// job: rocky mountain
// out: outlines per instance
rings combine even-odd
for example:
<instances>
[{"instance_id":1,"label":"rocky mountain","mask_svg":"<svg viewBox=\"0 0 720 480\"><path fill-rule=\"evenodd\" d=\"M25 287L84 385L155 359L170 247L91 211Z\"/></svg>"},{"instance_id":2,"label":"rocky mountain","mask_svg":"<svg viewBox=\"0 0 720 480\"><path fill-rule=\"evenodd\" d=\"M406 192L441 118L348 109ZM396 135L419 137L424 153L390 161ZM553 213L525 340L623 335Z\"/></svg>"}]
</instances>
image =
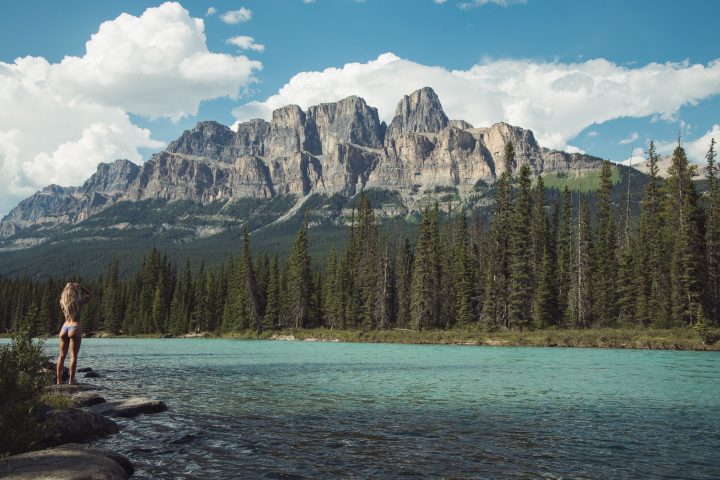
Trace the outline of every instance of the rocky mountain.
<instances>
[{"instance_id":1,"label":"rocky mountain","mask_svg":"<svg viewBox=\"0 0 720 480\"><path fill-rule=\"evenodd\" d=\"M58 227L76 225L121 202L163 201L170 202L183 201L201 205L218 204L227 210L242 199L264 200L287 196L301 203L314 194L349 198L365 188L395 191L403 204L396 214L417 210L432 192L454 190L462 201L476 195L475 188L479 183L491 183L503 170L503 150L507 142L514 142L518 167L528 164L533 173L580 170L599 166L599 158L550 150L540 147L531 131L504 123L477 129L465 121L448 119L435 92L427 87L401 98L389 127L380 121L377 110L357 96L309 107L306 112L293 104L274 111L270 122L258 119L240 123L235 131L214 121L201 122L169 144L166 150L154 155L140 167L124 159L99 165L97 170L81 187L50 186L24 200L0 222L0 249L20 248L42 242Z\"/></svg>"}]
</instances>

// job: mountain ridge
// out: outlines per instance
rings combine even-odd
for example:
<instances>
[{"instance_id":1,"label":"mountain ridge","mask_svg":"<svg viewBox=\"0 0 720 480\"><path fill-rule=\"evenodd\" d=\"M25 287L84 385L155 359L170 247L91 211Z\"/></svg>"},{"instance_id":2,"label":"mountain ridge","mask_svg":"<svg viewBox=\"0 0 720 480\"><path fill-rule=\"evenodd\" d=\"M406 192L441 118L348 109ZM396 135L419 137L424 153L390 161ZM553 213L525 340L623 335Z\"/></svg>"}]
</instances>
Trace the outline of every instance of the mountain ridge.
<instances>
[{"instance_id":1,"label":"mountain ridge","mask_svg":"<svg viewBox=\"0 0 720 480\"><path fill-rule=\"evenodd\" d=\"M0 239L7 239L31 228L47 232L58 226L77 224L119 202L149 200L185 200L202 204L219 201L228 203L243 198L272 198L279 195L292 195L301 199L312 192L327 195L339 194L348 197L368 187L398 191L411 211L422 193L439 188L457 188L462 198L479 182L492 182L503 170L502 154L506 141L514 142L517 157L516 168L527 163L534 174L597 167L601 159L583 154L570 154L540 147L531 131L501 122L485 128L476 128L462 120L449 120L433 88L425 87L401 98L390 126L380 121L377 110L357 96L312 106L305 111L293 104L274 110L271 122L255 119L239 123L235 131L215 121L203 121L185 131L162 152L156 153L140 167L126 160L99 164L97 170L83 185L75 187L49 186L22 201L0 221Z\"/></svg>"}]
</instances>

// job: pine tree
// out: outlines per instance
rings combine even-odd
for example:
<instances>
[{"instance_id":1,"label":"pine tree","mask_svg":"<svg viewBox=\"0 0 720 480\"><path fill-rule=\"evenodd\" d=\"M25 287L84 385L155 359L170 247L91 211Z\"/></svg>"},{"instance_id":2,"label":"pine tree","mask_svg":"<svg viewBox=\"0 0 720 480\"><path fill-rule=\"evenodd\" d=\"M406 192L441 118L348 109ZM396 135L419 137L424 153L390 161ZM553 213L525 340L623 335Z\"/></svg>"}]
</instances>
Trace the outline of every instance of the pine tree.
<instances>
[{"instance_id":1,"label":"pine tree","mask_svg":"<svg viewBox=\"0 0 720 480\"><path fill-rule=\"evenodd\" d=\"M557 290L555 276L552 266L552 262L550 258L549 249L545 248L543 254L541 264L536 276L536 283L535 296L533 305L534 321L535 327L540 329L557 324L558 311L557 298Z\"/></svg>"},{"instance_id":2,"label":"pine tree","mask_svg":"<svg viewBox=\"0 0 720 480\"><path fill-rule=\"evenodd\" d=\"M572 282L573 274L573 245L574 243L572 209L572 201L569 189L566 184L563 193L561 207L561 212L559 215L559 225L557 231L556 245L557 269L558 309L563 318L561 323L564 325L569 323L565 317L568 307L569 293Z\"/></svg>"},{"instance_id":3,"label":"pine tree","mask_svg":"<svg viewBox=\"0 0 720 480\"><path fill-rule=\"evenodd\" d=\"M707 287L706 292L706 307L705 311L710 320L716 325L720 325L720 187L718 179L718 167L716 163L715 141L713 137L706 156L707 164L705 171L707 183L707 190L705 236L705 255Z\"/></svg>"},{"instance_id":4,"label":"pine tree","mask_svg":"<svg viewBox=\"0 0 720 480\"><path fill-rule=\"evenodd\" d=\"M394 259L390 255L390 243L386 240L384 243L383 253L380 258L380 267L379 278L377 282L377 291L374 296L375 300L375 309L374 316L377 321L376 329L387 329L393 325L395 316L395 287L396 283Z\"/></svg>"},{"instance_id":5,"label":"pine tree","mask_svg":"<svg viewBox=\"0 0 720 480\"><path fill-rule=\"evenodd\" d=\"M106 280L105 286L103 292L103 302L102 306L103 316L103 329L112 334L117 334L120 327L120 317L119 312L120 308L119 301L119 287L118 264L117 257L113 256L110 265Z\"/></svg>"},{"instance_id":6,"label":"pine tree","mask_svg":"<svg viewBox=\"0 0 720 480\"><path fill-rule=\"evenodd\" d=\"M593 269L592 260L592 241L588 198L581 194L574 252L573 273L568 301L568 312L566 316L568 324L578 328L586 328L592 325L593 302L592 293L592 273Z\"/></svg>"},{"instance_id":7,"label":"pine tree","mask_svg":"<svg viewBox=\"0 0 720 480\"><path fill-rule=\"evenodd\" d=\"M269 272L267 292L267 301L263 319L264 329L272 329L277 328L280 324L280 285L278 259L277 255L274 255L270 265Z\"/></svg>"},{"instance_id":8,"label":"pine tree","mask_svg":"<svg viewBox=\"0 0 720 480\"><path fill-rule=\"evenodd\" d=\"M411 327L420 330L431 328L435 320L437 287L435 279L432 254L433 234L433 229L430 210L426 207L424 211L415 252L411 299Z\"/></svg>"},{"instance_id":9,"label":"pine tree","mask_svg":"<svg viewBox=\"0 0 720 480\"><path fill-rule=\"evenodd\" d=\"M246 225L243 232L243 248L242 263L244 282L242 293L246 309L245 314L245 318L247 318L247 326L261 332L263 328L262 318L258 298L258 290L256 278L250 253L250 245L249 234Z\"/></svg>"},{"instance_id":10,"label":"pine tree","mask_svg":"<svg viewBox=\"0 0 720 480\"><path fill-rule=\"evenodd\" d=\"M413 275L412 266L414 262L413 253L408 239L405 239L398 244L397 265L397 304L396 308L397 314L396 322L398 327L405 328L411 323L411 296Z\"/></svg>"},{"instance_id":11,"label":"pine tree","mask_svg":"<svg viewBox=\"0 0 720 480\"><path fill-rule=\"evenodd\" d=\"M505 147L504 156L504 169L496 185L495 207L491 227L491 249L489 253L491 260L485 280L485 296L483 304L483 322L497 325L509 329L508 305L509 301L508 289L509 271L508 255L510 248L510 241L512 205L512 172L515 162L515 154L512 142L508 142Z\"/></svg>"},{"instance_id":12,"label":"pine tree","mask_svg":"<svg viewBox=\"0 0 720 480\"><path fill-rule=\"evenodd\" d=\"M666 218L663 212L663 194L662 181L659 177L658 156L655 149L654 142L651 142L647 151L648 161L648 173L650 177L645 187L641 205L640 219L637 236L637 242L639 246L638 256L635 261L636 284L635 319L639 324L647 326L652 322L662 326L667 325L669 317L669 295L670 287L668 262L666 262L666 251L671 248L667 240Z\"/></svg>"},{"instance_id":13,"label":"pine tree","mask_svg":"<svg viewBox=\"0 0 720 480\"><path fill-rule=\"evenodd\" d=\"M310 318L313 290L311 267L311 259L308 252L307 229L308 231L307 219L305 219L298 232L289 260L288 283L289 316L295 329L299 329L303 328L311 322Z\"/></svg>"},{"instance_id":14,"label":"pine tree","mask_svg":"<svg viewBox=\"0 0 720 480\"><path fill-rule=\"evenodd\" d=\"M666 215L668 219L669 235L673 244L670 276L672 311L674 323L684 325L693 323L701 301L701 288L700 281L702 277L701 254L704 250L701 233L701 222L697 196L692 179L696 172L696 166L690 164L682 147L678 145L673 153L671 166L669 167L667 180L668 196L666 204Z\"/></svg>"},{"instance_id":15,"label":"pine tree","mask_svg":"<svg viewBox=\"0 0 720 480\"><path fill-rule=\"evenodd\" d=\"M531 225L532 257L532 269L533 279L537 278L542 267L543 259L550 246L549 230L550 230L545 204L545 188L543 179L540 174L537 178L534 190ZM551 262L550 256L548 261Z\"/></svg>"},{"instance_id":16,"label":"pine tree","mask_svg":"<svg viewBox=\"0 0 720 480\"><path fill-rule=\"evenodd\" d=\"M532 213L530 169L527 165L523 165L520 170L514 208L511 222L512 228L511 232L509 258L509 282L508 320L510 328L525 329L531 324L533 315L532 308L534 297L532 271L532 242L530 231Z\"/></svg>"},{"instance_id":17,"label":"pine tree","mask_svg":"<svg viewBox=\"0 0 720 480\"><path fill-rule=\"evenodd\" d=\"M638 268L636 262L638 256L636 240L632 235L631 220L631 192L630 188L631 176L629 172L626 176L627 191L623 193L619 218L617 239L618 245L618 269L616 285L617 313L617 320L620 324L629 325L636 323L635 315L637 282L636 272Z\"/></svg>"},{"instance_id":18,"label":"pine tree","mask_svg":"<svg viewBox=\"0 0 720 480\"><path fill-rule=\"evenodd\" d=\"M606 327L613 326L617 317L616 285L617 279L617 254L615 225L612 210L611 192L612 188L612 167L610 162L606 160L603 164L600 176L600 187L597 197L598 218L595 238L593 279L594 283L593 297L594 301L594 317L600 326Z\"/></svg>"},{"instance_id":19,"label":"pine tree","mask_svg":"<svg viewBox=\"0 0 720 480\"><path fill-rule=\"evenodd\" d=\"M456 323L462 326L466 326L470 324L472 320L472 311L473 283L469 245L467 219L464 207L459 216L455 230L455 236L451 258L453 269L453 283L455 298L455 309Z\"/></svg>"}]
</instances>

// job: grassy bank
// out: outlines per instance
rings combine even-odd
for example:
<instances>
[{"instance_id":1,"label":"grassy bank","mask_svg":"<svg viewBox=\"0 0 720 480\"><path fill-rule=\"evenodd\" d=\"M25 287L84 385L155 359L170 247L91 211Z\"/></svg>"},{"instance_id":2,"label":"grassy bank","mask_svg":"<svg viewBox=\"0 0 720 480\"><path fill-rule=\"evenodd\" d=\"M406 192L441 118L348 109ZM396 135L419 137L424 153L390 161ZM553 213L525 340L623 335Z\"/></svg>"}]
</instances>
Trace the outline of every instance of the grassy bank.
<instances>
[{"instance_id":1,"label":"grassy bank","mask_svg":"<svg viewBox=\"0 0 720 480\"><path fill-rule=\"evenodd\" d=\"M610 328L606 329L566 329L531 331L503 331L489 332L477 330L445 330L431 331L395 330L370 331L317 329L276 331L259 333L250 332L227 334L223 338L293 340L304 341L327 341L420 344L442 344L506 346L579 347L683 350L716 351L720 350L720 341L705 345L696 331L688 328L666 329L637 329ZM715 334L720 336L720 330L716 330Z\"/></svg>"},{"instance_id":2,"label":"grassy bank","mask_svg":"<svg viewBox=\"0 0 720 480\"><path fill-rule=\"evenodd\" d=\"M333 330L332 329L314 329L267 331L260 333L254 331L236 332L219 335L208 332L190 335L186 337L210 338L285 340L310 341L414 344L445 344L489 346L521 346L650 349L674 350L720 351L720 341L704 344L698 332L691 328L657 329L612 328L600 329L551 329L532 331L486 331L478 329L463 329L420 331L404 329L382 330ZM143 334L131 336L114 336L111 338L158 338L159 334ZM710 335L720 339L720 329L710 329Z\"/></svg>"}]
</instances>

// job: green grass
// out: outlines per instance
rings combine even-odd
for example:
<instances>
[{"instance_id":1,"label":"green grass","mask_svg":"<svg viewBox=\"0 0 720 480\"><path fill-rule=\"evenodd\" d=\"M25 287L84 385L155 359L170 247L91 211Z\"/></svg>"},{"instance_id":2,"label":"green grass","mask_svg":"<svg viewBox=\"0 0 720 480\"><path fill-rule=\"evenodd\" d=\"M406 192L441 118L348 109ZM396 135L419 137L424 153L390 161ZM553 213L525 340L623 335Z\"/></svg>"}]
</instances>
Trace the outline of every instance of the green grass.
<instances>
[{"instance_id":1,"label":"green grass","mask_svg":"<svg viewBox=\"0 0 720 480\"><path fill-rule=\"evenodd\" d=\"M40 397L41 402L49 406L53 409L64 409L71 408L75 406L73 399L69 395L52 393L45 393Z\"/></svg>"},{"instance_id":2,"label":"green grass","mask_svg":"<svg viewBox=\"0 0 720 480\"><path fill-rule=\"evenodd\" d=\"M562 191L566 185L572 191L580 191L585 193L598 190L600 186L600 168L587 170L571 171L564 173L551 173L543 176L543 178L546 188L555 188ZM614 185L621 181L619 169L613 165L611 180Z\"/></svg>"},{"instance_id":3,"label":"green grass","mask_svg":"<svg viewBox=\"0 0 720 480\"><path fill-rule=\"evenodd\" d=\"M326 341L419 344L445 344L501 346L571 347L681 350L720 351L720 342L705 346L697 332L689 328L661 329L612 328L596 329L552 329L532 331L500 331L490 332L469 328L464 329L420 331L405 329L363 331L359 330L342 330L320 329L269 331L259 333L251 331L222 335L226 338L249 339L269 339L311 341ZM720 329L715 329L715 333L720 333Z\"/></svg>"}]
</instances>

